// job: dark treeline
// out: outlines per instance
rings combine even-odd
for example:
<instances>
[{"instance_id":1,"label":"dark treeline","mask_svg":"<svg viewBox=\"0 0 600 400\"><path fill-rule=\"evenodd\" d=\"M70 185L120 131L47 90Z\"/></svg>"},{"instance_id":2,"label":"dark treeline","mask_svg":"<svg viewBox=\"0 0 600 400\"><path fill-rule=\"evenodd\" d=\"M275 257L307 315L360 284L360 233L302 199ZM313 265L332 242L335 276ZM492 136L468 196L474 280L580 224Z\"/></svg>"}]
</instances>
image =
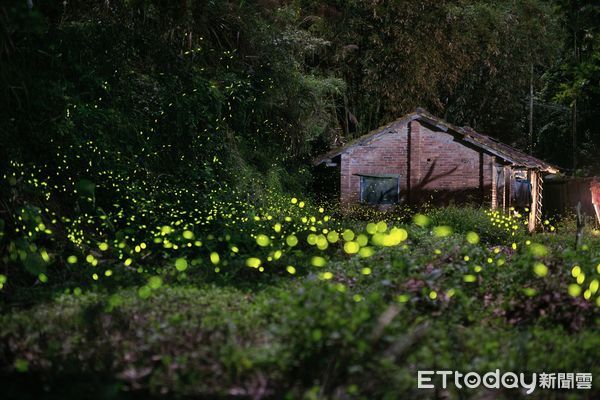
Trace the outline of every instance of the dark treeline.
<instances>
[{"instance_id":1,"label":"dark treeline","mask_svg":"<svg viewBox=\"0 0 600 400\"><path fill-rule=\"evenodd\" d=\"M565 174L600 174L600 87L600 6L586 0L0 0L0 387L2 398L107 398L306 399L530 398L522 389L418 389L418 371L497 371L565 373L577 377L577 388L539 392L534 398L599 398L600 229L572 218L545 219L537 233L527 233L528 214L468 207L401 206L389 213L362 206L343 214L334 202L321 201L310 189L320 186L311 164L315 156L421 107L453 123L472 127L558 165Z\"/></svg>"},{"instance_id":2,"label":"dark treeline","mask_svg":"<svg viewBox=\"0 0 600 400\"><path fill-rule=\"evenodd\" d=\"M360 135L420 106L458 124L467 124L578 174L591 174L599 169L596 154L600 140L598 115L600 56L598 48L599 9L596 2L559 0L491 1L434 0L412 1L263 0L259 1L70 1L12 0L0 6L0 134L3 162L43 160L48 171L61 164L56 148L87 158L92 147L105 154L98 163L127 172L228 181L233 172L239 185L266 174L270 184L288 189L300 189L310 180L305 161L331 146Z\"/></svg>"}]
</instances>

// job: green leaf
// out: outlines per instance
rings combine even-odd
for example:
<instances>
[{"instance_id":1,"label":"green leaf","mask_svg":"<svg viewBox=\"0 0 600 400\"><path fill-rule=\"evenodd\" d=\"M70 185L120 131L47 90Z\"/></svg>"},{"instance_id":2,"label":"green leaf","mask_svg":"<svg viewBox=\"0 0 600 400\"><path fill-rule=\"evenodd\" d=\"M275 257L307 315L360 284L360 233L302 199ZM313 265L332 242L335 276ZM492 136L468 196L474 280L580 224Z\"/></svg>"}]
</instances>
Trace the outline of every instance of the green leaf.
<instances>
[{"instance_id":1,"label":"green leaf","mask_svg":"<svg viewBox=\"0 0 600 400\"><path fill-rule=\"evenodd\" d=\"M81 179L77 182L76 186L77 190L81 196L88 197L94 197L96 184L87 179Z\"/></svg>"},{"instance_id":2,"label":"green leaf","mask_svg":"<svg viewBox=\"0 0 600 400\"><path fill-rule=\"evenodd\" d=\"M40 254L36 253L28 253L24 263L25 268L28 272L37 277L41 274L46 272L46 264Z\"/></svg>"}]
</instances>

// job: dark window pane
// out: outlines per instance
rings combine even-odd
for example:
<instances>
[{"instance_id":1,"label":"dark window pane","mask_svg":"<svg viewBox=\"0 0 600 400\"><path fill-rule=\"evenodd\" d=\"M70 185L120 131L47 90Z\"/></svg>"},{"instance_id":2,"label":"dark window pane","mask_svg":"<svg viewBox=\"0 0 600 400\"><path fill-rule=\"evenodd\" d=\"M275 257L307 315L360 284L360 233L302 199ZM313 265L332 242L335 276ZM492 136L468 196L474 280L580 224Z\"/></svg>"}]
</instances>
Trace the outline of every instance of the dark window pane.
<instances>
[{"instance_id":1,"label":"dark window pane","mask_svg":"<svg viewBox=\"0 0 600 400\"><path fill-rule=\"evenodd\" d=\"M398 202L398 178L386 178L361 176L361 201L370 204L394 204Z\"/></svg>"}]
</instances>

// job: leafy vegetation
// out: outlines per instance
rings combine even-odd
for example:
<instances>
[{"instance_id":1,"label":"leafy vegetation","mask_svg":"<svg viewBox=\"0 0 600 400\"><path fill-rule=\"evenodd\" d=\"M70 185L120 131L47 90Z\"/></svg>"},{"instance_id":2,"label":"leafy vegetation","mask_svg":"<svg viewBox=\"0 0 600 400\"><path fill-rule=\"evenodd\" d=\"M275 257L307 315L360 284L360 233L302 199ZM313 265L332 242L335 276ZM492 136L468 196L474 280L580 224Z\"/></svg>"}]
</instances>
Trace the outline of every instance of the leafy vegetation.
<instances>
[{"instance_id":1,"label":"leafy vegetation","mask_svg":"<svg viewBox=\"0 0 600 400\"><path fill-rule=\"evenodd\" d=\"M278 204L274 201L249 219L252 210L219 207L213 217L225 224L222 238L202 232L203 241L184 224L159 227L143 249L108 240L89 252L85 262L74 261L68 271L88 286L53 290L52 300L24 311L16 310L2 317L3 364L38 381L45 390L60 394L63 376L94 377L101 388L125 388L156 394L263 397L356 397L419 396L415 388L415 370L428 368L545 370L549 368L584 369L596 374L597 336L593 333L599 317L600 233L592 230L580 251L571 250L572 231L547 224L547 232L531 236L524 232L524 219L481 210L443 209L413 216L395 215L387 222L354 222L351 229L298 199ZM559 347L562 352L549 362L545 355ZM38 282L53 283L49 264L47 281L38 276ZM19 391L19 378L11 384Z\"/></svg>"},{"instance_id":2,"label":"leafy vegetation","mask_svg":"<svg viewBox=\"0 0 600 400\"><path fill-rule=\"evenodd\" d=\"M6 397L107 398L160 396L218 398L397 398L485 396L481 391L426 393L416 390L416 370L425 369L590 372L597 377L600 261L600 231L588 223L582 248L574 249L574 220L546 220L541 231L530 235L525 228L526 214L462 207L432 208L425 205L384 213L363 207L341 215L336 204L319 199L310 189L322 184L311 172L309 160L316 154L422 105L529 150L562 165L594 172L597 141L597 8L577 2L507 1L338 2L334 1L85 1L54 2L14 0L0 6L0 381ZM533 81L537 102L575 109L582 129L570 140L567 117L534 114L544 125L538 138L526 136L527 94ZM523 394L508 390L498 395L513 399ZM573 393L556 391L551 394L566 399ZM574 36L576 57L570 58ZM571 155L564 143L574 143Z\"/></svg>"}]
</instances>

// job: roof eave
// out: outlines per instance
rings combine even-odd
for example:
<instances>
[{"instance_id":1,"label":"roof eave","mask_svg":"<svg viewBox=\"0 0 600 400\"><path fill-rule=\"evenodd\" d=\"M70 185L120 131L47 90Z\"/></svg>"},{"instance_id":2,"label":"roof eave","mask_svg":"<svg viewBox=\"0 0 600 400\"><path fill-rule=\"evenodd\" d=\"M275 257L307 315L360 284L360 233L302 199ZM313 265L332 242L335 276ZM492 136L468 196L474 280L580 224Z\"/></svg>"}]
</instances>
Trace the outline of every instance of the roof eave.
<instances>
[{"instance_id":1,"label":"roof eave","mask_svg":"<svg viewBox=\"0 0 600 400\"><path fill-rule=\"evenodd\" d=\"M538 159L538 164L523 163L518 161L514 159L502 152L484 144L467 136L464 136L464 140L467 142L477 146L507 161L512 164L516 167L520 167L530 169L535 169L552 174L560 172L557 168L546 163ZM533 156L528 156L533 158Z\"/></svg>"},{"instance_id":2,"label":"roof eave","mask_svg":"<svg viewBox=\"0 0 600 400\"><path fill-rule=\"evenodd\" d=\"M313 166L317 166L348 151L358 145L367 143L387 132L394 125L404 122L408 122L413 120L419 118L421 112L417 111L399 118L384 126L373 130L362 136L354 139L345 145L319 156L312 161Z\"/></svg>"},{"instance_id":3,"label":"roof eave","mask_svg":"<svg viewBox=\"0 0 600 400\"><path fill-rule=\"evenodd\" d=\"M353 148L353 147L367 143L386 133L393 126L399 123L408 122L414 120L418 120L431 125L445 132L452 131L461 135L463 140L488 152L516 166L531 169L535 169L553 174L559 173L559 169L523 152L523 156L530 158L535 162L531 163L519 161L502 151L489 146L469 136L469 132L478 133L467 127L462 128L449 123L434 116L423 109L418 108L415 112L406 115L382 127L376 129L367 134L353 140L341 147L318 157L313 160L313 165L316 166L329 161ZM513 149L517 152L520 150Z\"/></svg>"}]
</instances>

